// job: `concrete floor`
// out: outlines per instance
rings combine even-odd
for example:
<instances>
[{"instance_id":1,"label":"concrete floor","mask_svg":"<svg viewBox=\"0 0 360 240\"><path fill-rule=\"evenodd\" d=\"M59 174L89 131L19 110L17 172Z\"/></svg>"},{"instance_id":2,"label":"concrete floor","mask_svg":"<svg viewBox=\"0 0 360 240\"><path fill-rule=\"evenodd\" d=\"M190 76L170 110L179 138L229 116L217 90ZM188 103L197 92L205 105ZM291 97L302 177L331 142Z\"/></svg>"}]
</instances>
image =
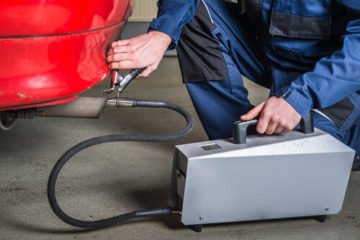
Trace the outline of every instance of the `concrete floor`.
<instances>
[{"instance_id":1,"label":"concrete floor","mask_svg":"<svg viewBox=\"0 0 360 240\"><path fill-rule=\"evenodd\" d=\"M53 166L62 153L76 143L91 137L113 133L162 133L174 131L182 126L183 121L175 114L160 110L124 109L119 110L107 109L99 120L47 119L21 120L13 130L0 133L0 239L25 239L29 240L54 239L209 239L286 239L299 240L303 239L360 240L360 172L352 174L349 188L347 193L343 211L338 215L330 217L326 223L319 223L311 219L272 221L214 225L203 228L203 233L195 233L179 224L178 217L172 217L134 221L103 230L86 232L82 232L61 222L52 212L47 201L46 190L47 178ZM142 209L166 206L169 192L170 172L172 161L173 144L204 140L206 137L199 122L196 117L196 127L192 134L181 141L157 144L131 143L108 144L92 148L78 155L75 160L67 165L59 180L58 189L61 205L70 213L88 219L106 217L136 209ZM131 97L168 100L183 106L196 116L187 93L181 82L176 58L167 58L161 65L159 70L148 79L139 79L128 88L125 95ZM252 91L251 99L256 103L266 96L266 91L250 84L250 89L257 90L257 95ZM86 95L98 96L100 90L106 87L108 82L89 91Z\"/></svg>"}]
</instances>

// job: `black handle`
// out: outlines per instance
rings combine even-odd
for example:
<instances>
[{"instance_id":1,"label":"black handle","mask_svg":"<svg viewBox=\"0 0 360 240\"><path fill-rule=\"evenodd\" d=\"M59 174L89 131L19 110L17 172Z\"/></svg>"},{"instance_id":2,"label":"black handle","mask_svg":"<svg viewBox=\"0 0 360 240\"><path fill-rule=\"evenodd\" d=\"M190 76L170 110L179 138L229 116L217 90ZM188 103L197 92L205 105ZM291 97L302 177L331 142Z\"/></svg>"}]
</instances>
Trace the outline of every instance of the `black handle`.
<instances>
[{"instance_id":1,"label":"black handle","mask_svg":"<svg viewBox=\"0 0 360 240\"><path fill-rule=\"evenodd\" d=\"M233 135L234 143L237 144L246 144L246 143L248 128L252 126L256 126L258 122L258 120L250 120L252 121L248 121L244 122L238 121L233 124ZM311 112L307 117L302 119L300 124L301 130L304 134L310 134L314 132L313 114L312 116Z\"/></svg>"},{"instance_id":2,"label":"black handle","mask_svg":"<svg viewBox=\"0 0 360 240\"><path fill-rule=\"evenodd\" d=\"M129 75L131 75L132 79L134 79L138 77L143 71L145 68L140 68L142 69L134 69L130 71Z\"/></svg>"},{"instance_id":3,"label":"black handle","mask_svg":"<svg viewBox=\"0 0 360 240\"><path fill-rule=\"evenodd\" d=\"M238 121L233 124L233 135L234 143L237 144L246 144L247 135L247 131L250 126L256 126L258 122L258 120L250 120L252 121L241 122L243 121Z\"/></svg>"},{"instance_id":4,"label":"black handle","mask_svg":"<svg viewBox=\"0 0 360 240\"><path fill-rule=\"evenodd\" d=\"M301 123L300 121L301 132L303 132L305 134L309 134L314 133L314 126L313 115L311 111L306 118L302 118Z\"/></svg>"}]
</instances>

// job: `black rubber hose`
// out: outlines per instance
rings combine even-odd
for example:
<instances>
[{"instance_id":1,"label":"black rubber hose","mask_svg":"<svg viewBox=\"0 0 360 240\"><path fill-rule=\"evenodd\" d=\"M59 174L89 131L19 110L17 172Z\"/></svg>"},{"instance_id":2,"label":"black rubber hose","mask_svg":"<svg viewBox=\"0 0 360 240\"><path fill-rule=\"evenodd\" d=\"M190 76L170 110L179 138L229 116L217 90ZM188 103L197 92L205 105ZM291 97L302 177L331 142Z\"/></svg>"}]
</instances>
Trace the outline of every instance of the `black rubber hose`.
<instances>
[{"instance_id":1,"label":"black rubber hose","mask_svg":"<svg viewBox=\"0 0 360 240\"><path fill-rule=\"evenodd\" d=\"M51 207L54 212L60 219L66 223L76 227L88 229L97 229L109 227L131 219L143 217L165 216L173 214L173 212L170 208L154 209L144 210L131 212L105 219L93 221L85 221L73 218L65 213L60 207L57 201L55 187L56 189L56 182L59 174L64 165L74 156L81 151L90 147L101 144L112 142L130 141L143 142L161 142L175 140L189 134L192 130L194 125L190 114L180 106L170 103L158 101L134 100L134 106L140 107L157 108L164 108L175 111L183 116L186 120L187 124L183 129L173 134L157 135L145 135L141 134L127 135L110 135L98 137L86 140L76 145L63 154L61 158L56 163L49 177L47 190L48 198Z\"/></svg>"}]
</instances>

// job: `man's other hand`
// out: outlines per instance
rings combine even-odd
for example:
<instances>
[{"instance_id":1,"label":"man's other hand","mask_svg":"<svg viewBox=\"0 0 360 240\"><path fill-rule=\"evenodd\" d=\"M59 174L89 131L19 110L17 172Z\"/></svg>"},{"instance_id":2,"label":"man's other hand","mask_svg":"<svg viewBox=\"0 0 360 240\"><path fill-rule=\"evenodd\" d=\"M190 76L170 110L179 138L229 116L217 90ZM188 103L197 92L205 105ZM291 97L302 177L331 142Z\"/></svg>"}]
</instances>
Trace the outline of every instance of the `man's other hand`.
<instances>
[{"instance_id":1,"label":"man's other hand","mask_svg":"<svg viewBox=\"0 0 360 240\"><path fill-rule=\"evenodd\" d=\"M111 47L108 52L107 60L109 64L109 69L128 69L145 68L145 69L140 76L146 77L152 73L153 71L157 69L159 64L171 42L171 38L167 35L161 32L156 31L152 31L145 34L140 35L126 40L120 40L112 43Z\"/></svg>"},{"instance_id":2,"label":"man's other hand","mask_svg":"<svg viewBox=\"0 0 360 240\"><path fill-rule=\"evenodd\" d=\"M301 117L295 109L282 98L278 97L272 97L267 100L263 102L244 115L239 118L243 121L248 121L257 118L259 118L256 130L261 134L270 134L286 132L293 130L301 120Z\"/></svg>"}]
</instances>

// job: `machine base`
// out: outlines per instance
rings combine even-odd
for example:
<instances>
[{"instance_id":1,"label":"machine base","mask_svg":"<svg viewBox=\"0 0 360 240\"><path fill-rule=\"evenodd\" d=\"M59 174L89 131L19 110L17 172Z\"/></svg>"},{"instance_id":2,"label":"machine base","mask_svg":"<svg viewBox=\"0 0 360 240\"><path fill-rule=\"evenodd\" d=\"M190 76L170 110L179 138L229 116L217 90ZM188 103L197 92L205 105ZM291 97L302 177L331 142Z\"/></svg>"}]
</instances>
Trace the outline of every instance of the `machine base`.
<instances>
[{"instance_id":1,"label":"machine base","mask_svg":"<svg viewBox=\"0 0 360 240\"><path fill-rule=\"evenodd\" d=\"M202 232L203 225L190 225L186 227L190 228L189 229L195 232L200 233ZM327 215L323 215L319 216L316 216L311 219L317 220L316 221L321 223L325 223L327 218Z\"/></svg>"},{"instance_id":2,"label":"machine base","mask_svg":"<svg viewBox=\"0 0 360 240\"><path fill-rule=\"evenodd\" d=\"M320 215L322 216L318 216L314 217L315 220L321 223L324 223L326 221L327 217L327 215Z\"/></svg>"},{"instance_id":3,"label":"machine base","mask_svg":"<svg viewBox=\"0 0 360 240\"><path fill-rule=\"evenodd\" d=\"M203 225L191 225L187 227L190 227L188 228L195 232L199 233L203 231L202 230Z\"/></svg>"}]
</instances>

